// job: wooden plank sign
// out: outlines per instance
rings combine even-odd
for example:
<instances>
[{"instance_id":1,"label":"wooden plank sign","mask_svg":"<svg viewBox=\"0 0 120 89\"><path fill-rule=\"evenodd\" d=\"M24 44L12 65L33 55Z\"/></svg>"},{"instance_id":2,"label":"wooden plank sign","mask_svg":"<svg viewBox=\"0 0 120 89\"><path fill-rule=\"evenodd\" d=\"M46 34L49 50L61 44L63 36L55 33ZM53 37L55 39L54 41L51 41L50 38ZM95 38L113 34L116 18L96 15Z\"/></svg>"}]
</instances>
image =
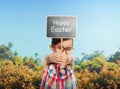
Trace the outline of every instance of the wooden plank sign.
<instances>
[{"instance_id":1,"label":"wooden plank sign","mask_svg":"<svg viewBox=\"0 0 120 89\"><path fill-rule=\"evenodd\" d=\"M76 33L77 25L76 17L74 16L47 16L47 37L62 38L71 38L76 37Z\"/></svg>"}]
</instances>

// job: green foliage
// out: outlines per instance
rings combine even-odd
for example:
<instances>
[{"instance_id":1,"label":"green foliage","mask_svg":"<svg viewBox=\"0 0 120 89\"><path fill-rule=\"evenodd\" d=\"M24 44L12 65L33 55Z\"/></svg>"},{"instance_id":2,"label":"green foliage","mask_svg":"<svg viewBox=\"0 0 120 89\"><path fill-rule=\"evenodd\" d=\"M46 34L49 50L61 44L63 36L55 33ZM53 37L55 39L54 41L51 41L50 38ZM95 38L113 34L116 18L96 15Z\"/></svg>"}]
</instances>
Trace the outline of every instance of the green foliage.
<instances>
[{"instance_id":1,"label":"green foliage","mask_svg":"<svg viewBox=\"0 0 120 89\"><path fill-rule=\"evenodd\" d=\"M18 66L22 64L23 64L23 60L22 57L18 56L14 56L11 60L12 60L14 64Z\"/></svg>"},{"instance_id":2,"label":"green foliage","mask_svg":"<svg viewBox=\"0 0 120 89\"><path fill-rule=\"evenodd\" d=\"M18 52L16 51L14 51L14 56L18 56Z\"/></svg>"},{"instance_id":3,"label":"green foliage","mask_svg":"<svg viewBox=\"0 0 120 89\"><path fill-rule=\"evenodd\" d=\"M10 59L13 55L12 52L9 47L3 44L3 45L0 46L0 58Z\"/></svg>"},{"instance_id":4,"label":"green foliage","mask_svg":"<svg viewBox=\"0 0 120 89\"><path fill-rule=\"evenodd\" d=\"M13 47L13 43L11 42L9 42L8 45L9 48L12 48Z\"/></svg>"},{"instance_id":5,"label":"green foliage","mask_svg":"<svg viewBox=\"0 0 120 89\"><path fill-rule=\"evenodd\" d=\"M105 51L100 51L96 50L93 54L88 54L82 53L83 57L82 56L82 60L86 61L87 60L91 60L95 58L96 57L103 57L104 58L103 52Z\"/></svg>"},{"instance_id":6,"label":"green foliage","mask_svg":"<svg viewBox=\"0 0 120 89\"><path fill-rule=\"evenodd\" d=\"M118 51L110 57L108 61L112 62L116 62L120 60L120 51Z\"/></svg>"},{"instance_id":7,"label":"green foliage","mask_svg":"<svg viewBox=\"0 0 120 89\"><path fill-rule=\"evenodd\" d=\"M104 57L102 56L97 56L99 57L95 57L91 60L85 61L80 64L79 67L76 68L76 64L75 67L76 71L79 71L77 72L87 69L91 72L95 71L99 73L102 68L104 64L105 62L106 64L106 61Z\"/></svg>"},{"instance_id":8,"label":"green foliage","mask_svg":"<svg viewBox=\"0 0 120 89\"><path fill-rule=\"evenodd\" d=\"M74 59L74 65L82 65L80 64L84 61L82 60L81 60L78 58L77 57L75 61Z\"/></svg>"}]
</instances>

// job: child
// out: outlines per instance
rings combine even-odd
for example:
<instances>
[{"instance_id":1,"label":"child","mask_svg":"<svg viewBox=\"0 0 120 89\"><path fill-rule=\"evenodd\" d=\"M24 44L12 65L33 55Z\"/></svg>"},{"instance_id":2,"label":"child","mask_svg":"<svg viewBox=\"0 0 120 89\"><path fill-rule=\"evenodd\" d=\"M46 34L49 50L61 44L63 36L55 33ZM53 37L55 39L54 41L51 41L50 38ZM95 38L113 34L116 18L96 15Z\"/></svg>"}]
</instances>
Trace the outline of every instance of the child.
<instances>
[{"instance_id":1,"label":"child","mask_svg":"<svg viewBox=\"0 0 120 89\"><path fill-rule=\"evenodd\" d=\"M62 42L60 38L52 38L52 43L51 43L52 45L50 47L53 52L53 53L47 56L46 58L46 62L47 66L43 79L41 84L41 88L39 89L77 89L76 86L76 81L71 67L72 67L73 62L73 58L71 54L71 52L73 48L73 39L71 38L62 38L63 40Z\"/></svg>"}]
</instances>

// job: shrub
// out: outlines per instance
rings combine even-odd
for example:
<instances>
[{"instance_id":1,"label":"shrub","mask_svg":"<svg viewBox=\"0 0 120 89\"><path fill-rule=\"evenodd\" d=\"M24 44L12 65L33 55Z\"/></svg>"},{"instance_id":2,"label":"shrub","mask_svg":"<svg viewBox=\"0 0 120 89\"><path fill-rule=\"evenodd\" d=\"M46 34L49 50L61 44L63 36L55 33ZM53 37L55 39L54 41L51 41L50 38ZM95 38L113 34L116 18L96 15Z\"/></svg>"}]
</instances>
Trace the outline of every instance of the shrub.
<instances>
[{"instance_id":1,"label":"shrub","mask_svg":"<svg viewBox=\"0 0 120 89\"><path fill-rule=\"evenodd\" d=\"M41 82L42 77L40 76L42 76L44 72L42 68L42 67L39 66L38 70L34 71L36 70L31 69L27 66L22 65L18 66L16 66L11 62L13 61L7 60L1 60L0 63L0 89L2 88L3 89L39 89L40 86L39 85Z\"/></svg>"}]
</instances>

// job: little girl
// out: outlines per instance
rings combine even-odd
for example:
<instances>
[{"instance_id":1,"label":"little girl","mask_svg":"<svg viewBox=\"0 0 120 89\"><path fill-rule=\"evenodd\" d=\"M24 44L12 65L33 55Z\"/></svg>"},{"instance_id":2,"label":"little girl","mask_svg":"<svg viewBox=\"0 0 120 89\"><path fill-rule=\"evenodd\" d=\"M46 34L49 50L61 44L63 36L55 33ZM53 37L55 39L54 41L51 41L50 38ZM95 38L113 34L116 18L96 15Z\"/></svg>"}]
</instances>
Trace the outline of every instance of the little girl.
<instances>
[{"instance_id":1,"label":"little girl","mask_svg":"<svg viewBox=\"0 0 120 89\"><path fill-rule=\"evenodd\" d=\"M42 80L41 87L40 89L77 89L76 86L76 82L74 74L72 70L73 58L71 54L71 52L73 48L73 39L71 38L63 38L63 40L62 42L60 38L52 38L52 42L50 47L53 52L53 53L47 56L46 57L46 61L47 67L44 75Z\"/></svg>"}]
</instances>

